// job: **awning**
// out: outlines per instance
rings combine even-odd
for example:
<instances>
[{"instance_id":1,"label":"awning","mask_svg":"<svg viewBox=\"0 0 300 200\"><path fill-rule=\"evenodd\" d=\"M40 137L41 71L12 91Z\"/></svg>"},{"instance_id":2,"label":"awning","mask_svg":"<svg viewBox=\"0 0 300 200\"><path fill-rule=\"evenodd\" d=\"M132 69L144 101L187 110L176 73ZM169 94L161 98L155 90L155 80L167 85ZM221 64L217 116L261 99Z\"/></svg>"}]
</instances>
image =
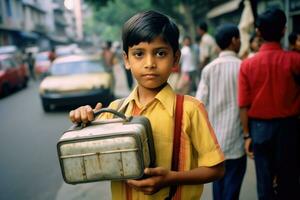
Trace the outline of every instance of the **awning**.
<instances>
[{"instance_id":1,"label":"awning","mask_svg":"<svg viewBox=\"0 0 300 200\"><path fill-rule=\"evenodd\" d=\"M36 40L39 38L39 35L35 33L31 32L21 31L19 33L20 36L27 39Z\"/></svg>"},{"instance_id":2,"label":"awning","mask_svg":"<svg viewBox=\"0 0 300 200\"><path fill-rule=\"evenodd\" d=\"M209 20L209 18L213 18L221 15L227 13L231 12L238 9L240 4L243 1L241 0L232 0L228 2L215 7L216 8L211 9L207 14L206 16Z\"/></svg>"}]
</instances>

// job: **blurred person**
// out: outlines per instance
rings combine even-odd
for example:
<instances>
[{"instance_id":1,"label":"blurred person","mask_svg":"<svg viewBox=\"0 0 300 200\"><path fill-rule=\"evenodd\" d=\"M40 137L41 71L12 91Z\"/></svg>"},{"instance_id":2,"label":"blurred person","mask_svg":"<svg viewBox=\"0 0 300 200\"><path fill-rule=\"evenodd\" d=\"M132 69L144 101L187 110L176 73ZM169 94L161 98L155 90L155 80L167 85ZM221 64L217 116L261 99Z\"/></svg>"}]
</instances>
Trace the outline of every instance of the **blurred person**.
<instances>
[{"instance_id":1,"label":"blurred person","mask_svg":"<svg viewBox=\"0 0 300 200\"><path fill-rule=\"evenodd\" d=\"M201 69L209 63L212 59L216 57L217 51L217 46L214 39L207 31L208 31L208 27L206 22L200 22L196 30L200 37L201 37L199 46L200 50L200 56L199 54L200 61L200 65Z\"/></svg>"},{"instance_id":2,"label":"blurred person","mask_svg":"<svg viewBox=\"0 0 300 200\"><path fill-rule=\"evenodd\" d=\"M102 52L102 56L103 62L104 64L112 75L113 83L113 88L115 88L115 77L113 69L115 57L115 52L112 51L112 42L110 41L106 41L106 42L103 48Z\"/></svg>"},{"instance_id":3,"label":"blurred person","mask_svg":"<svg viewBox=\"0 0 300 200\"><path fill-rule=\"evenodd\" d=\"M105 43L102 53L102 56L104 63L108 68L112 70L112 68L114 64L115 54L112 50L111 47L112 49L112 42L110 41L106 41L106 45Z\"/></svg>"},{"instance_id":4,"label":"blurred person","mask_svg":"<svg viewBox=\"0 0 300 200\"><path fill-rule=\"evenodd\" d=\"M247 58L253 57L255 54L256 53L258 52L260 47L262 44L262 38L260 36L259 37L255 31L250 37L249 42L249 52L247 56Z\"/></svg>"},{"instance_id":5,"label":"blurred person","mask_svg":"<svg viewBox=\"0 0 300 200\"><path fill-rule=\"evenodd\" d=\"M35 62L35 59L32 52L29 52L27 55L27 59L26 57L28 68L29 68L30 76L34 81L36 79L35 74L34 66Z\"/></svg>"},{"instance_id":6,"label":"blurred person","mask_svg":"<svg viewBox=\"0 0 300 200\"><path fill-rule=\"evenodd\" d=\"M138 84L132 92L124 101L121 105L119 100L112 102L109 107L115 109L120 105L120 109L126 108L125 114L128 116L136 116L141 115L147 117L151 123L152 130L156 155L156 166L152 168L146 168L144 172L146 176L140 179L135 180L117 181L111 181L111 185L112 199L117 200L133 199L138 200L149 200L180 199L184 200L199 199L203 190L203 184L217 179L222 176L224 171L223 164L223 154L217 142L213 131L202 103L191 96L183 96L182 118L181 129L182 133L179 138L173 138L173 131L176 122L174 122L176 102L176 94L167 82L169 76L174 66L178 65L180 57L180 53L178 41L179 37L179 30L176 24L166 16L155 11L147 11L138 13L129 19L124 25L122 30L123 50L123 57L126 68L131 70ZM85 122L85 123L94 119L93 111L90 106L83 106L70 112L70 118L73 123ZM172 170L173 139L181 143L178 156L179 166L179 170ZM109 119L113 117L110 113L105 113L99 117L102 119ZM98 104L95 109L101 108L101 104Z\"/></svg>"},{"instance_id":7,"label":"blurred person","mask_svg":"<svg viewBox=\"0 0 300 200\"><path fill-rule=\"evenodd\" d=\"M51 64L56 58L57 57L55 47L52 47L49 53L48 58L50 60Z\"/></svg>"},{"instance_id":8,"label":"blurred person","mask_svg":"<svg viewBox=\"0 0 300 200\"><path fill-rule=\"evenodd\" d=\"M221 50L219 56L206 66L203 70L199 86L197 91L196 98L202 101L206 107L208 111L209 118L215 131L218 141L225 156L225 169L226 169L224 177L214 182L213 183L213 200L235 200L239 199L240 190L246 169L246 157L244 149L244 143L241 122L239 116L239 108L237 102L237 80L241 62L237 54L239 51L241 45L239 29L236 25L228 24L224 24L217 28L215 38L217 44Z\"/></svg>"},{"instance_id":9,"label":"blurred person","mask_svg":"<svg viewBox=\"0 0 300 200\"><path fill-rule=\"evenodd\" d=\"M252 58L246 59L242 62L239 74L238 95L238 99L245 141L245 150L249 157L254 158L256 169L258 200L273 199L279 198L279 200L294 199L300 196L299 173L300 175L300 117L300 83L296 81L300 79L300 54L295 52L288 51L284 51L280 45L280 41L284 35L286 23L286 17L283 11L279 9L269 9L259 15L255 25L258 35L262 37L264 41L258 52ZM277 188L276 195L273 187L273 180L276 175Z\"/></svg>"},{"instance_id":10,"label":"blurred person","mask_svg":"<svg viewBox=\"0 0 300 200\"><path fill-rule=\"evenodd\" d=\"M189 94L197 89L197 85L196 81L197 75L197 69L194 50L192 48L192 41L190 37L186 35L183 39L183 46L181 50L181 59L180 70L181 74L179 82L177 86L178 91L183 94Z\"/></svg>"},{"instance_id":11,"label":"blurred person","mask_svg":"<svg viewBox=\"0 0 300 200\"><path fill-rule=\"evenodd\" d=\"M290 33L288 38L289 42L289 50L298 52L299 54L300 52L300 33L296 32L291 32L293 33Z\"/></svg>"}]
</instances>

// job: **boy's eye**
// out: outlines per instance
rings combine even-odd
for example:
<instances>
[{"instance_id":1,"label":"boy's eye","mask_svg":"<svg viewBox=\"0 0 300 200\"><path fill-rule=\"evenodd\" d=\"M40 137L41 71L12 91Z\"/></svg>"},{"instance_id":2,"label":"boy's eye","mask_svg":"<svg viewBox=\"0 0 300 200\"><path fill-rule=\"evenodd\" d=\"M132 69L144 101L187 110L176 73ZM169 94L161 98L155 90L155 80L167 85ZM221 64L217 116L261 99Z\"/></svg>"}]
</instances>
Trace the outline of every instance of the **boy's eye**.
<instances>
[{"instance_id":1,"label":"boy's eye","mask_svg":"<svg viewBox=\"0 0 300 200\"><path fill-rule=\"evenodd\" d=\"M141 51L135 51L134 53L133 51L133 56L138 58L142 56L143 56L143 52Z\"/></svg>"},{"instance_id":2,"label":"boy's eye","mask_svg":"<svg viewBox=\"0 0 300 200\"><path fill-rule=\"evenodd\" d=\"M156 56L161 57L167 56L165 55L168 53L164 52L166 51L160 50L156 52Z\"/></svg>"}]
</instances>

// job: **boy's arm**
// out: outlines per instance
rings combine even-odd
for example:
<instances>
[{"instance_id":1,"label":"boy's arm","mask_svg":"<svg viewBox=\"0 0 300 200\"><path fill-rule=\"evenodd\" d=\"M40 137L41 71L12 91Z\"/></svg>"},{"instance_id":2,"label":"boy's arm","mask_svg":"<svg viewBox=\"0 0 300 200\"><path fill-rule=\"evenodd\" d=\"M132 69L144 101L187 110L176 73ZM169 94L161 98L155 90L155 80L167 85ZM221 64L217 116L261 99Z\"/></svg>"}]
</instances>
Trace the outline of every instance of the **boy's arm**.
<instances>
[{"instance_id":1,"label":"boy's arm","mask_svg":"<svg viewBox=\"0 0 300 200\"><path fill-rule=\"evenodd\" d=\"M223 162L211 167L200 167L193 169L189 171L170 171L162 167L150 168L145 168L145 174L151 177L145 179L139 180L128 180L127 183L132 187L139 191L144 192L144 194L150 195L156 193L161 189L173 185L189 185L202 184L206 183L211 182L220 178L224 175L224 167Z\"/></svg>"}]
</instances>

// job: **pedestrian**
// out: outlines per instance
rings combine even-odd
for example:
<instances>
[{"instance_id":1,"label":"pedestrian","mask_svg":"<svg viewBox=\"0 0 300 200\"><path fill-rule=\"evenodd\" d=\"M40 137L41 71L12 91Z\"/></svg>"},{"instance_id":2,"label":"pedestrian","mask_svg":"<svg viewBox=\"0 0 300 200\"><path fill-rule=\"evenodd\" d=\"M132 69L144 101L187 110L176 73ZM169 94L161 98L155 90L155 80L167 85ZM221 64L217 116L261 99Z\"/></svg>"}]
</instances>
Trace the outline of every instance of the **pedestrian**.
<instances>
[{"instance_id":1,"label":"pedestrian","mask_svg":"<svg viewBox=\"0 0 300 200\"><path fill-rule=\"evenodd\" d=\"M217 46L215 42L215 39L207 32L208 30L208 26L206 22L200 22L196 30L199 36L201 37L199 46L200 50L200 56L199 54L200 59L200 63L201 69L207 65L210 61L216 57L217 53Z\"/></svg>"},{"instance_id":2,"label":"pedestrian","mask_svg":"<svg viewBox=\"0 0 300 200\"><path fill-rule=\"evenodd\" d=\"M225 169L226 169L224 177L214 182L213 183L213 200L235 200L239 199L239 195L246 168L246 157L244 149L244 145L241 122L239 116L239 108L237 102L237 82L238 74L241 62L237 54L239 51L241 44L239 30L236 25L228 24L224 24L217 28L215 38L217 44L221 50L219 56L210 63L203 69L200 83L197 91L196 98L200 99L204 104L208 111L209 118L215 131L218 141L225 156Z\"/></svg>"},{"instance_id":3,"label":"pedestrian","mask_svg":"<svg viewBox=\"0 0 300 200\"><path fill-rule=\"evenodd\" d=\"M113 69L115 57L115 53L113 52L111 48L112 48L112 42L107 40L103 48L102 53L103 64L104 64L110 73L112 78L112 87L114 90L115 86L115 75Z\"/></svg>"},{"instance_id":4,"label":"pedestrian","mask_svg":"<svg viewBox=\"0 0 300 200\"><path fill-rule=\"evenodd\" d=\"M288 38L289 42L289 50L298 52L299 54L300 52L300 33L295 32L291 32Z\"/></svg>"},{"instance_id":5,"label":"pedestrian","mask_svg":"<svg viewBox=\"0 0 300 200\"><path fill-rule=\"evenodd\" d=\"M106 41L106 43L103 48L102 52L102 56L104 63L106 66L107 67L112 71L114 63L115 55L111 48L112 46L112 42L110 41Z\"/></svg>"},{"instance_id":6,"label":"pedestrian","mask_svg":"<svg viewBox=\"0 0 300 200\"><path fill-rule=\"evenodd\" d=\"M191 94L191 93L196 91L198 82L196 82L197 78L197 69L195 57L196 57L194 50L192 47L192 41L190 37L186 35L183 39L183 46L181 50L181 65L180 70L181 68L181 74L180 79L178 85L178 91L183 94Z\"/></svg>"},{"instance_id":7,"label":"pedestrian","mask_svg":"<svg viewBox=\"0 0 300 200\"><path fill-rule=\"evenodd\" d=\"M35 60L33 56L33 53L31 52L29 52L27 56L27 63L29 70L31 78L34 80L36 79L35 74L34 66L35 64Z\"/></svg>"},{"instance_id":8,"label":"pedestrian","mask_svg":"<svg viewBox=\"0 0 300 200\"><path fill-rule=\"evenodd\" d=\"M145 116L150 120L154 139L154 143L156 155L156 168L145 168L146 177L138 180L116 181L112 181L112 199L116 200L129 199L165 200L169 195L170 186L175 185L179 186L173 199L199 199L203 190L203 184L220 178L223 174L223 154L218 144L202 103L191 96L184 96L181 135L182 137L176 139L180 141L179 171L171 171L172 143L173 138L175 94L173 90L167 82L169 76L173 67L178 64L180 57L180 53L178 41L179 37L179 30L175 23L171 21L168 17L155 11L147 11L136 14L132 17L124 24L122 32L123 48L124 53L123 56L126 68L131 70L138 84L132 92L124 101L120 108L127 108L124 115L141 115ZM84 106L70 112L70 119L74 122L86 122L93 119L93 112L90 106ZM119 106L120 101L113 101L109 107L114 109ZM112 118L112 114L105 113L99 118ZM100 108L101 104L97 104L96 109Z\"/></svg>"},{"instance_id":9,"label":"pedestrian","mask_svg":"<svg viewBox=\"0 0 300 200\"><path fill-rule=\"evenodd\" d=\"M257 17L256 25L257 33L262 37L264 41L258 52L252 58L246 59L242 62L239 74L238 97L245 141L245 148L246 152L250 157L254 158L256 170L258 196L259 200L272 199L278 198L279 200L294 199L300 197L299 173L300 175L300 117L300 83L296 81L300 79L300 54L295 52L287 51L283 50L280 45L280 41L284 34L286 22L286 17L283 11L279 9L269 9ZM277 187L277 194L276 196L273 187L273 183L274 177L276 177Z\"/></svg>"},{"instance_id":10,"label":"pedestrian","mask_svg":"<svg viewBox=\"0 0 300 200\"><path fill-rule=\"evenodd\" d=\"M256 32L253 32L249 40L249 52L247 56L247 58L249 58L255 55L255 53L257 53L258 52L260 47L262 43L262 38L259 36L258 36Z\"/></svg>"},{"instance_id":11,"label":"pedestrian","mask_svg":"<svg viewBox=\"0 0 300 200\"><path fill-rule=\"evenodd\" d=\"M49 59L51 63L55 60L57 56L56 53L55 47L52 47L48 55L48 59Z\"/></svg>"}]
</instances>

